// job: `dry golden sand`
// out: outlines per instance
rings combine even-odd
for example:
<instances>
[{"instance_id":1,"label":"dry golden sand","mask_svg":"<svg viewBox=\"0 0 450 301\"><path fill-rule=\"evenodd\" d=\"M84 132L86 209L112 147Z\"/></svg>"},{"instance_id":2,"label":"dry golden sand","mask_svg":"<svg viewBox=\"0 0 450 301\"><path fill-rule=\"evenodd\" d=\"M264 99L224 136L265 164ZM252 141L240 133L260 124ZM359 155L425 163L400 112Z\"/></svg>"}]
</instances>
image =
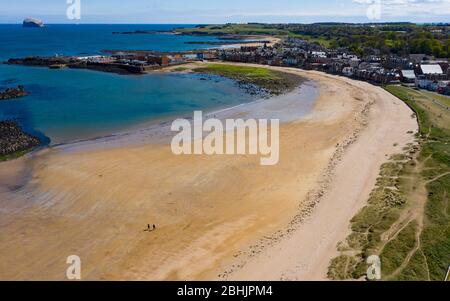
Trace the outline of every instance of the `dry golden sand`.
<instances>
[{"instance_id":1,"label":"dry golden sand","mask_svg":"<svg viewBox=\"0 0 450 301\"><path fill-rule=\"evenodd\" d=\"M386 148L394 140L401 146L413 138L405 132L417 129L410 112L399 100L395 105L389 105L395 100L376 87L366 84L316 73L291 70L319 83L320 94L313 113L303 120L282 125L280 131L280 163L275 166L260 166L258 156L174 156L168 145L121 146L107 149L78 150L69 152L59 149L49 149L31 158L0 164L0 184L5 184L8 178L25 166L31 169L30 178L25 186L16 187L14 192L0 193L0 279L65 279L66 257L73 254L81 256L83 279L109 279L182 280L215 279L218 275L243 279L281 279L288 268L294 275L298 258L289 263L298 248L298 241L290 241L303 228L301 223L292 228L290 237L281 232L301 212L306 213L316 198L309 192L330 186L326 180L332 169L329 162L342 150L345 141L352 141L367 121L373 132L360 131L360 138L349 149L362 140L380 155L357 153L357 157L346 157L346 150L340 158L340 162L367 162L369 167L358 173L343 177L338 187L356 192L358 200L349 199L350 208L332 220L324 220L323 214L316 218L321 223L337 222L341 232L326 236L328 229L317 229L317 239L327 239L327 250L315 266L321 269L333 254L336 243L345 236L350 217L365 201L358 192L373 188L372 181L354 184L355 178L371 177L385 158L384 150L374 146L381 144ZM260 238L274 234L285 237L275 245L266 247L259 256L246 251L250 245L261 245ZM389 121L396 130L377 132L382 121ZM285 241L289 254L277 251L276 245ZM147 224L157 224L157 231L149 233L143 231ZM374 102L376 116L366 114L370 102ZM313 239L307 237L303 245L310 244L310 249L315 247ZM324 274L313 270L309 275L319 278ZM386 144L383 137L369 138L373 135L388 135ZM235 267L247 263L240 269Z\"/></svg>"},{"instance_id":2,"label":"dry golden sand","mask_svg":"<svg viewBox=\"0 0 450 301\"><path fill-rule=\"evenodd\" d=\"M417 133L418 125L413 112L401 101L382 89L363 82L358 82L329 75L319 75L345 82L350 89L357 91L356 100L364 100L366 105L363 111L354 116L362 122L356 127L353 135L338 146L318 186L308 197L308 204L301 209L300 213L286 229L267 239L261 241L235 260L228 264L228 270L220 277L232 280L326 280L327 269L331 259L338 256L337 244L345 239L350 233L350 220L366 203L378 177L380 167L391 155L402 152L402 148L409 143L414 143L414 136L410 133Z\"/></svg>"},{"instance_id":3,"label":"dry golden sand","mask_svg":"<svg viewBox=\"0 0 450 301\"><path fill-rule=\"evenodd\" d=\"M276 37L270 36L248 36L246 37L244 36L245 39L250 40L255 40L255 42L253 43L241 43L240 45L238 40L237 44L229 45L228 49L229 48L252 47L259 47L264 46L265 43L269 47L273 46L281 41L281 39ZM258 42L259 41L268 41L268 43Z\"/></svg>"}]
</instances>

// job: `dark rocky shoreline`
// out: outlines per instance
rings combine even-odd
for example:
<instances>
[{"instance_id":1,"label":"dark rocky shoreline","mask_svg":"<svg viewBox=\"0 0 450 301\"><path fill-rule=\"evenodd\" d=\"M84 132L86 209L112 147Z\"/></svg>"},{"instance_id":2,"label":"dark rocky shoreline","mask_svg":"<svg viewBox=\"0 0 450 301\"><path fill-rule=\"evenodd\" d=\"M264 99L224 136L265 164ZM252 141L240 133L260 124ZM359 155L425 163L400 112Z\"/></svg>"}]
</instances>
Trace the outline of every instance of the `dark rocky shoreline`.
<instances>
[{"instance_id":1,"label":"dark rocky shoreline","mask_svg":"<svg viewBox=\"0 0 450 301\"><path fill-rule=\"evenodd\" d=\"M220 76L228 78L236 82L237 86L242 89L247 93L265 98L267 97L276 96L291 92L305 81L304 78L294 74L278 71L271 71L273 75L277 75L277 78L257 78L248 76L244 73L240 74L235 74L221 70L212 70L208 68L201 68L192 69L194 73L202 74L207 78L210 76Z\"/></svg>"},{"instance_id":2,"label":"dark rocky shoreline","mask_svg":"<svg viewBox=\"0 0 450 301\"><path fill-rule=\"evenodd\" d=\"M66 67L74 69L86 69L98 71L115 73L120 74L140 74L144 73L143 68L137 66L115 63L102 63L83 61L78 60L72 57L44 57L34 56L36 57L18 58L12 58L3 64L15 65L32 66L53 68L56 67L60 69Z\"/></svg>"},{"instance_id":3,"label":"dark rocky shoreline","mask_svg":"<svg viewBox=\"0 0 450 301\"><path fill-rule=\"evenodd\" d=\"M262 98L268 98L272 95L270 91L269 90L252 83L247 82L242 80L238 80L230 78L230 79L234 81L235 85L246 93L250 95L255 96ZM221 75L212 74L204 73L198 73L202 75L203 76L199 79L202 80L207 80L216 81L216 82L220 79Z\"/></svg>"},{"instance_id":4,"label":"dark rocky shoreline","mask_svg":"<svg viewBox=\"0 0 450 301\"><path fill-rule=\"evenodd\" d=\"M29 151L41 144L41 141L37 138L29 134L25 133L19 125L14 121L9 120L5 121L0 121L0 162L10 157L14 157L14 155Z\"/></svg>"}]
</instances>

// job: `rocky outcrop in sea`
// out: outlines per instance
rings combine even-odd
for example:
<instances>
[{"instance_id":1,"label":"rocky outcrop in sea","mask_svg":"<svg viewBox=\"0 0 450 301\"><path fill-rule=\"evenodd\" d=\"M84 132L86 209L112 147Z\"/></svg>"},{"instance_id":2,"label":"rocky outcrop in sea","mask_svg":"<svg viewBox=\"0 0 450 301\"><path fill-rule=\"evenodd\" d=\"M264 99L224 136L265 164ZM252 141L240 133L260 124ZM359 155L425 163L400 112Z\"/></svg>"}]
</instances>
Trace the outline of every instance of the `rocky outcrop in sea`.
<instances>
[{"instance_id":1,"label":"rocky outcrop in sea","mask_svg":"<svg viewBox=\"0 0 450 301\"><path fill-rule=\"evenodd\" d=\"M0 100L5 100L23 97L28 95L28 93L23 86L19 85L17 88L8 88L5 90L4 91L0 91Z\"/></svg>"},{"instance_id":2,"label":"rocky outcrop in sea","mask_svg":"<svg viewBox=\"0 0 450 301\"><path fill-rule=\"evenodd\" d=\"M19 152L30 150L35 147L40 145L41 143L39 139L35 137L24 132L18 124L14 121L0 121L0 156L10 155Z\"/></svg>"},{"instance_id":3,"label":"rocky outcrop in sea","mask_svg":"<svg viewBox=\"0 0 450 301\"><path fill-rule=\"evenodd\" d=\"M43 21L33 18L26 18L23 22L23 27L31 27L35 28L44 27L44 25Z\"/></svg>"},{"instance_id":4,"label":"rocky outcrop in sea","mask_svg":"<svg viewBox=\"0 0 450 301\"><path fill-rule=\"evenodd\" d=\"M249 83L242 80L234 80L237 87L247 93L253 96L256 96L260 98L268 98L273 94L267 89L259 86L255 84ZM213 74L209 74L203 73L205 74L199 74L201 75L200 80L210 80L218 82L220 80L220 76Z\"/></svg>"},{"instance_id":5,"label":"rocky outcrop in sea","mask_svg":"<svg viewBox=\"0 0 450 301\"><path fill-rule=\"evenodd\" d=\"M262 98L269 98L271 95L270 91L269 91L266 89L251 83L249 83L242 81L238 81L237 84L239 88L243 90L247 93L251 95L255 95Z\"/></svg>"}]
</instances>

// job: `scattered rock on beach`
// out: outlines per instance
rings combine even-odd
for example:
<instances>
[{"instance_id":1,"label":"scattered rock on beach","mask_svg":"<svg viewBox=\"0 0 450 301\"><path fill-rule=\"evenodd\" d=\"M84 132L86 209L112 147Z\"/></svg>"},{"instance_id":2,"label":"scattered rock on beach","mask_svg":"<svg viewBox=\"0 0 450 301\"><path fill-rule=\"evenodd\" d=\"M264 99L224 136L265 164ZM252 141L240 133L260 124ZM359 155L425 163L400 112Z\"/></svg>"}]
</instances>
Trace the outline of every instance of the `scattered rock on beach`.
<instances>
[{"instance_id":1,"label":"scattered rock on beach","mask_svg":"<svg viewBox=\"0 0 450 301\"><path fill-rule=\"evenodd\" d=\"M16 122L12 121L0 121L0 156L10 155L19 152L29 150L39 145L40 145L40 140L37 138L24 132Z\"/></svg>"}]
</instances>

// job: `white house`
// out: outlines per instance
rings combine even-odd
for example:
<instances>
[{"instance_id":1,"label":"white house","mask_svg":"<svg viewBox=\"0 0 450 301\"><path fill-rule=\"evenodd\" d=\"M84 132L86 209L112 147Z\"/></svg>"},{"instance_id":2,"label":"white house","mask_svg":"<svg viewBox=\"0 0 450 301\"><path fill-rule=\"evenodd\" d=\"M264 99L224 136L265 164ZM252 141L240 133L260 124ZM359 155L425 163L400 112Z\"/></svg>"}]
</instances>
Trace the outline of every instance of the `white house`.
<instances>
[{"instance_id":1,"label":"white house","mask_svg":"<svg viewBox=\"0 0 450 301\"><path fill-rule=\"evenodd\" d=\"M442 75L443 73L443 71L440 65L436 64L431 64L429 65L420 65L421 72L425 75Z\"/></svg>"},{"instance_id":2,"label":"white house","mask_svg":"<svg viewBox=\"0 0 450 301\"><path fill-rule=\"evenodd\" d=\"M342 72L345 76L349 76L349 77L353 75L354 74L354 70L353 67L344 67L342 71Z\"/></svg>"},{"instance_id":3,"label":"white house","mask_svg":"<svg viewBox=\"0 0 450 301\"><path fill-rule=\"evenodd\" d=\"M402 70L400 71L401 77L403 82L410 82L414 83L416 79L416 76L414 70Z\"/></svg>"}]
</instances>

